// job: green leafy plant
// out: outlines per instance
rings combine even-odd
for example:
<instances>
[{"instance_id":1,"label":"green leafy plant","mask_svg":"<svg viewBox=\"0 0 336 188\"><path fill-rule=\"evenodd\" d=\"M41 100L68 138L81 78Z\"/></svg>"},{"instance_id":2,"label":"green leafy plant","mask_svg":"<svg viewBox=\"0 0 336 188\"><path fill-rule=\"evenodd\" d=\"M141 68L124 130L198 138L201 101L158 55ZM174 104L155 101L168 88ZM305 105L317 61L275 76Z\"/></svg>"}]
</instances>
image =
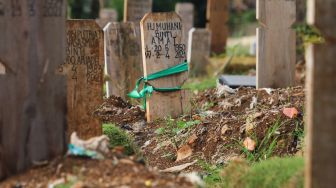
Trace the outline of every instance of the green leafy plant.
<instances>
[{"instance_id":1,"label":"green leafy plant","mask_svg":"<svg viewBox=\"0 0 336 188\"><path fill-rule=\"evenodd\" d=\"M117 146L123 146L125 149L125 154L127 155L131 155L135 153L135 148L133 142L133 141L126 132L117 127L113 124L104 124L103 127L103 133L109 137L110 141L110 147L113 148Z\"/></svg>"},{"instance_id":2,"label":"green leafy plant","mask_svg":"<svg viewBox=\"0 0 336 188\"><path fill-rule=\"evenodd\" d=\"M209 89L214 88L216 87L216 83L217 79L216 77L211 77L207 78L203 78L191 79L190 80L188 83L184 84L183 89L189 89L193 91L203 91Z\"/></svg>"},{"instance_id":3,"label":"green leafy plant","mask_svg":"<svg viewBox=\"0 0 336 188\"><path fill-rule=\"evenodd\" d=\"M275 134L279 129L281 127L282 123L278 120L268 129L266 134L264 138L259 142L256 137L252 135L252 138L257 141L257 146L255 150L254 151L250 151L245 148L242 143L239 142L239 146L241 147L242 151L246 156L248 161L252 162L256 162L264 160L270 158L275 148L276 148L279 137Z\"/></svg>"},{"instance_id":4,"label":"green leafy plant","mask_svg":"<svg viewBox=\"0 0 336 188\"><path fill-rule=\"evenodd\" d=\"M156 129L155 133L159 135L165 135L170 137L175 136L180 132L191 127L200 123L200 121L199 120L191 121L175 120L171 118L167 118L166 121L166 125L165 127L161 127L157 129Z\"/></svg>"}]
</instances>

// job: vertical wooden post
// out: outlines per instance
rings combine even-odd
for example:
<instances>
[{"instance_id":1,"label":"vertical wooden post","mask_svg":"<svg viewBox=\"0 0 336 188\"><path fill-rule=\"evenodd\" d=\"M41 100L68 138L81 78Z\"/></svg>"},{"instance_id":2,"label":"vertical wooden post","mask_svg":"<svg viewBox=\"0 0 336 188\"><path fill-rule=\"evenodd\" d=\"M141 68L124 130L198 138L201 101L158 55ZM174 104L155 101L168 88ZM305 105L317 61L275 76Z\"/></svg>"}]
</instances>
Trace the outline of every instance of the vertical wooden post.
<instances>
[{"instance_id":1,"label":"vertical wooden post","mask_svg":"<svg viewBox=\"0 0 336 188\"><path fill-rule=\"evenodd\" d=\"M295 0L257 0L257 18L261 26L257 30L257 88L283 88L295 85L294 84L296 47L295 32L291 27L295 21L296 15Z\"/></svg>"},{"instance_id":2,"label":"vertical wooden post","mask_svg":"<svg viewBox=\"0 0 336 188\"><path fill-rule=\"evenodd\" d=\"M142 46L142 53L144 69L144 78L151 74L174 66L183 63L186 59L186 46L183 42L183 28L181 18L175 13L169 12L171 13L149 13L141 20ZM147 121L152 121L156 119L171 116L176 117L184 112L184 103L185 93L182 89L181 91L169 92L154 92L147 100ZM169 76L148 82L148 84L157 88L167 88L181 86L186 80L188 76L187 71L179 74Z\"/></svg>"},{"instance_id":3,"label":"vertical wooden post","mask_svg":"<svg viewBox=\"0 0 336 188\"><path fill-rule=\"evenodd\" d=\"M152 12L152 10L153 0L124 0L124 22L134 22L136 23L136 27L140 27L140 22L142 18L143 18L145 14Z\"/></svg>"},{"instance_id":4,"label":"vertical wooden post","mask_svg":"<svg viewBox=\"0 0 336 188\"><path fill-rule=\"evenodd\" d=\"M175 7L175 11L181 18L183 22L183 26L184 34L183 38L185 39L185 44L188 44L188 37L190 29L192 29L194 25L194 4L192 3L177 3Z\"/></svg>"},{"instance_id":5,"label":"vertical wooden post","mask_svg":"<svg viewBox=\"0 0 336 188\"><path fill-rule=\"evenodd\" d=\"M116 22L118 19L118 12L114 9L108 8L104 8L106 9L100 9L99 17L100 18L96 19L96 21L101 28L103 28L108 24L106 23L112 22Z\"/></svg>"},{"instance_id":6,"label":"vertical wooden post","mask_svg":"<svg viewBox=\"0 0 336 188\"><path fill-rule=\"evenodd\" d=\"M102 135L102 130L101 123L98 119L93 117L93 112L103 101L103 97L104 55L104 45L103 30L98 26L94 20L67 20L67 46L66 50L67 54L66 61L58 70L66 74L68 79L67 84L68 94L67 92L68 106L68 137L72 132L76 131L79 137L86 139L96 136Z\"/></svg>"},{"instance_id":7,"label":"vertical wooden post","mask_svg":"<svg viewBox=\"0 0 336 188\"><path fill-rule=\"evenodd\" d=\"M336 26L335 22L336 14L336 2L333 0L308 0L308 22L315 25L321 32L325 39L325 43L309 46L306 53L307 65L307 116L308 128L306 158L306 165L305 188L333 188L336 184L336 162L335 158L336 154L336 126L335 128L336 119L336 63L335 59L336 55Z\"/></svg>"},{"instance_id":8,"label":"vertical wooden post","mask_svg":"<svg viewBox=\"0 0 336 188\"><path fill-rule=\"evenodd\" d=\"M209 62L210 55L211 51L211 33L209 30L205 29L200 29L192 28L189 33L189 39L188 46L189 44L188 51L189 49L188 56L188 61L190 64L190 75L193 76L201 76L206 74L206 68Z\"/></svg>"},{"instance_id":9,"label":"vertical wooden post","mask_svg":"<svg viewBox=\"0 0 336 188\"><path fill-rule=\"evenodd\" d=\"M56 74L57 66L65 60L65 26L66 4L66 0L60 0L56 2L51 0L38 0L32 1L19 0L15 1L1 1L0 6L0 61L6 70L5 74L0 75L0 171L0 180L25 169L39 162L47 160L63 153L65 149L66 105L66 83L64 77Z\"/></svg>"},{"instance_id":10,"label":"vertical wooden post","mask_svg":"<svg viewBox=\"0 0 336 188\"><path fill-rule=\"evenodd\" d=\"M132 91L138 78L142 76L141 70L142 70L141 64L139 63L139 59L141 59L141 53L140 46L137 39L134 22L127 22L125 23L110 23L104 28L105 36L105 45L106 51L105 58L106 56L105 63L107 73L111 79L107 83L107 97L114 95L119 96L126 100L127 94Z\"/></svg>"},{"instance_id":11,"label":"vertical wooden post","mask_svg":"<svg viewBox=\"0 0 336 188\"><path fill-rule=\"evenodd\" d=\"M207 27L211 32L212 33L211 46L212 52L217 53L223 53L225 49L228 36L228 28L226 24L228 20L229 15L229 1L227 0L208 0L207 3Z\"/></svg>"}]
</instances>

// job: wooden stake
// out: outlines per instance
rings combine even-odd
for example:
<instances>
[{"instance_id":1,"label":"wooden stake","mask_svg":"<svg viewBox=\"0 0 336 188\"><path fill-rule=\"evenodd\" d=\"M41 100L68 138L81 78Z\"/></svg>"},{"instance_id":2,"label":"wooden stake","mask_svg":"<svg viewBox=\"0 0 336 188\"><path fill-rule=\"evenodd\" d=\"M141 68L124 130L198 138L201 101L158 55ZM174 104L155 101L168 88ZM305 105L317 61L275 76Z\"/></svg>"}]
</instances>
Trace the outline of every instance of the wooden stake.
<instances>
[{"instance_id":1,"label":"wooden stake","mask_svg":"<svg viewBox=\"0 0 336 188\"><path fill-rule=\"evenodd\" d=\"M228 36L228 30L227 23L229 15L229 1L227 0L208 0L207 3L207 28L211 31L212 35L211 42L211 46L212 52L219 54L220 53L224 53Z\"/></svg>"},{"instance_id":2,"label":"wooden stake","mask_svg":"<svg viewBox=\"0 0 336 188\"><path fill-rule=\"evenodd\" d=\"M209 30L205 29L200 29L192 28L189 33L189 39L188 46L189 44L188 51L189 49L188 56L188 61L190 64L190 75L193 76L204 76L206 73L206 69L209 62L211 50L211 33Z\"/></svg>"},{"instance_id":3,"label":"wooden stake","mask_svg":"<svg viewBox=\"0 0 336 188\"><path fill-rule=\"evenodd\" d=\"M66 74L68 79L67 83L68 115L68 137L71 133L76 131L79 137L83 139L87 139L92 137L102 135L102 130L101 123L97 118L93 117L93 112L103 101L103 97L104 55L104 44L103 31L94 20L68 20L67 23L67 58L65 63L58 70Z\"/></svg>"},{"instance_id":4,"label":"wooden stake","mask_svg":"<svg viewBox=\"0 0 336 188\"><path fill-rule=\"evenodd\" d=\"M142 67L139 60L141 60L140 46L137 39L134 22L127 22L125 23L110 23L104 28L105 36L106 58L105 60L106 64L106 71L110 78L107 84L107 97L114 95L122 97L123 99L127 99L127 94L133 90L135 86L136 80L142 76Z\"/></svg>"},{"instance_id":5,"label":"wooden stake","mask_svg":"<svg viewBox=\"0 0 336 188\"><path fill-rule=\"evenodd\" d=\"M18 1L0 1L0 62L5 68L5 74L0 74L0 170L0 180L25 169L34 164L44 161L48 161L52 158L58 155L62 155L65 150L66 106L66 81L64 77L56 74L55 73L60 62L64 62L65 58L65 29L66 1L62 0L56 1L39 0L31 1L22 0Z\"/></svg>"},{"instance_id":6,"label":"wooden stake","mask_svg":"<svg viewBox=\"0 0 336 188\"><path fill-rule=\"evenodd\" d=\"M326 41L326 43L309 46L306 53L307 67L307 118L308 128L306 140L307 147L306 152L306 167L305 188L333 188L336 184L336 162L335 158L336 154L336 129L335 125L336 121L336 63L335 59L336 53L336 26L335 22L336 14L336 5L334 0L308 0L308 22L315 25L321 32Z\"/></svg>"},{"instance_id":7,"label":"wooden stake","mask_svg":"<svg viewBox=\"0 0 336 188\"><path fill-rule=\"evenodd\" d=\"M141 22L142 44L144 72L144 76L146 77L151 74L174 66L182 63L186 58L186 46L183 42L183 27L181 19L176 13L149 13L143 18ZM175 92L166 92L162 93L158 92L154 92L152 96L147 99L147 120L152 121L159 118L170 116L175 117L183 113L184 113L184 103L186 96L183 91L179 91ZM185 82L188 76L187 72L178 74L147 82L151 85L157 88L166 88L180 86Z\"/></svg>"},{"instance_id":8,"label":"wooden stake","mask_svg":"<svg viewBox=\"0 0 336 188\"><path fill-rule=\"evenodd\" d=\"M295 0L257 0L257 18L261 26L257 30L257 88L285 88L294 85L296 47L295 32L291 27L295 21L296 15Z\"/></svg>"}]
</instances>

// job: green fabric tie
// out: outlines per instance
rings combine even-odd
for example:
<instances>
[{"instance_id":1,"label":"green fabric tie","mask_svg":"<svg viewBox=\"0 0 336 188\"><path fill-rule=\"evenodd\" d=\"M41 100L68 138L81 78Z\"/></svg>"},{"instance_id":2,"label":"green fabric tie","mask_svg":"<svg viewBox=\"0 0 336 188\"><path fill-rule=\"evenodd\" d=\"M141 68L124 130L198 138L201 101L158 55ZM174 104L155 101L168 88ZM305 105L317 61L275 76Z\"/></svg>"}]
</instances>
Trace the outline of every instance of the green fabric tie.
<instances>
[{"instance_id":1,"label":"green fabric tie","mask_svg":"<svg viewBox=\"0 0 336 188\"><path fill-rule=\"evenodd\" d=\"M144 100L144 107L146 110L146 97L147 93L150 96L154 91L161 92L171 92L181 90L181 86L174 87L170 88L156 88L152 86L147 84L148 81L153 80L164 77L188 71L188 62L184 61L184 63L175 66L158 72L151 74L146 77L142 77L137 80L136 85L134 90L128 94L129 97L139 99L143 98ZM143 88L140 92L138 91L139 87L142 82L144 82L144 84Z\"/></svg>"}]
</instances>

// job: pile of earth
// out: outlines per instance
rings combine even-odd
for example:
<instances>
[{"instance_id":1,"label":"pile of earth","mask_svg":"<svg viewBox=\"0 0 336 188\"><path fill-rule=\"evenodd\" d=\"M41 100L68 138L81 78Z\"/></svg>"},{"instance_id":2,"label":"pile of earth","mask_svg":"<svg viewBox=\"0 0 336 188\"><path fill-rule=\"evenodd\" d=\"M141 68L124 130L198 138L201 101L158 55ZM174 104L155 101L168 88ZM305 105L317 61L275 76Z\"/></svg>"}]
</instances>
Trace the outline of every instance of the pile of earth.
<instances>
[{"instance_id":1,"label":"pile of earth","mask_svg":"<svg viewBox=\"0 0 336 188\"><path fill-rule=\"evenodd\" d=\"M125 101L120 97L114 96L109 97L111 98L106 99L102 105L95 110L94 115L102 121L102 122L107 123L113 123L119 125L123 125L137 122L143 120L145 116L145 112L139 107L141 106L132 106L131 102Z\"/></svg>"},{"instance_id":2,"label":"pile of earth","mask_svg":"<svg viewBox=\"0 0 336 188\"><path fill-rule=\"evenodd\" d=\"M234 159L241 158L246 158L257 161L275 156L290 156L302 154L302 142L304 126L303 123L303 109L305 98L303 87L298 87L282 89L267 89L241 88L234 90L225 86L218 86L217 88L206 91L195 96L192 101L193 109L190 113L176 119L168 118L150 123L146 123L142 115L136 116L136 120L128 121L110 121L125 129L134 136L136 145L138 145L144 156L148 165L162 170L172 167L185 164L191 164L181 171L201 171L200 164L193 161L201 161L212 164L223 165ZM107 120L114 119L115 112L104 113ZM291 111L295 111L292 116L283 114L286 109ZM124 118L121 114L118 118L122 119ZM133 109L129 105L126 109ZM127 118L131 115L125 114ZM112 118L108 118L110 113Z\"/></svg>"},{"instance_id":3,"label":"pile of earth","mask_svg":"<svg viewBox=\"0 0 336 188\"><path fill-rule=\"evenodd\" d=\"M44 166L36 167L20 175L15 176L0 183L0 187L5 188L34 188L57 187L90 188L118 187L129 188L152 187L165 187L169 188L180 187L186 187L184 188L194 187L192 183L184 177L170 174L166 174L160 173L156 170L146 167L142 161L138 160L134 157L126 157L117 152L113 152L111 151L105 159L101 160L67 157L59 158L52 161Z\"/></svg>"}]
</instances>

